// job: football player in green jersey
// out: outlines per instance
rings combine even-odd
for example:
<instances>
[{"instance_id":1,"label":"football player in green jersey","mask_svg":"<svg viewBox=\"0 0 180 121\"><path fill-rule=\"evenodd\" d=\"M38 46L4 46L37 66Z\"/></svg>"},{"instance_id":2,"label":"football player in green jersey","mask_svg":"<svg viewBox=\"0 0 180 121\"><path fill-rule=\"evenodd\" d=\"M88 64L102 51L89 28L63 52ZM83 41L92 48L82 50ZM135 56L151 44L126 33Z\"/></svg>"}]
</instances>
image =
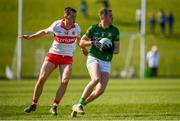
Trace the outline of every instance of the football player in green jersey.
<instances>
[{"instance_id":1,"label":"football player in green jersey","mask_svg":"<svg viewBox=\"0 0 180 121\"><path fill-rule=\"evenodd\" d=\"M78 104L72 106L72 110L73 110L71 114L72 117L76 117L77 113L84 114L84 110L83 109L85 105L91 102L97 98L101 95L102 95L106 88L109 80L110 72L110 63L114 54L118 54L119 52L119 29L112 25L113 18L112 15L112 10L111 10L107 8L104 8L99 11L99 15L100 21L98 24L92 25L89 27L87 31L83 36L80 41L80 46L82 47L86 47L91 46L89 52L87 59L87 66L91 79L91 80L86 86L82 94ZM112 46L106 46L99 42L102 38L108 38L108 40L112 42Z\"/></svg>"}]
</instances>

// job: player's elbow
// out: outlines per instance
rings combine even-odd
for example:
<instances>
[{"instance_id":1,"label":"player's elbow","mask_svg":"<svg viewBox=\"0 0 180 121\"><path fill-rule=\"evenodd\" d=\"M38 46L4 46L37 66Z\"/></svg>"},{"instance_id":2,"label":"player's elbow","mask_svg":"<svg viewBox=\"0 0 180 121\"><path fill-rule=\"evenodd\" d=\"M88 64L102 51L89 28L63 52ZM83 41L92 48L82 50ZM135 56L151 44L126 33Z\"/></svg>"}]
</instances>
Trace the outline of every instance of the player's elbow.
<instances>
[{"instance_id":1,"label":"player's elbow","mask_svg":"<svg viewBox=\"0 0 180 121\"><path fill-rule=\"evenodd\" d=\"M83 42L79 42L79 46L82 47L83 47Z\"/></svg>"},{"instance_id":2,"label":"player's elbow","mask_svg":"<svg viewBox=\"0 0 180 121\"><path fill-rule=\"evenodd\" d=\"M118 49L114 49L113 54L119 54L119 49L117 48Z\"/></svg>"},{"instance_id":3,"label":"player's elbow","mask_svg":"<svg viewBox=\"0 0 180 121\"><path fill-rule=\"evenodd\" d=\"M85 42L84 41L80 41L79 44L80 47L85 47Z\"/></svg>"},{"instance_id":4,"label":"player's elbow","mask_svg":"<svg viewBox=\"0 0 180 121\"><path fill-rule=\"evenodd\" d=\"M79 45L80 47L84 47L89 46L91 45L91 41L88 40L91 40L84 35L80 40Z\"/></svg>"},{"instance_id":5,"label":"player's elbow","mask_svg":"<svg viewBox=\"0 0 180 121\"><path fill-rule=\"evenodd\" d=\"M115 51L114 50L113 54L119 54L119 52Z\"/></svg>"},{"instance_id":6,"label":"player's elbow","mask_svg":"<svg viewBox=\"0 0 180 121\"><path fill-rule=\"evenodd\" d=\"M44 35L50 34L49 33L48 29L44 29L40 31L42 32L41 33Z\"/></svg>"}]
</instances>

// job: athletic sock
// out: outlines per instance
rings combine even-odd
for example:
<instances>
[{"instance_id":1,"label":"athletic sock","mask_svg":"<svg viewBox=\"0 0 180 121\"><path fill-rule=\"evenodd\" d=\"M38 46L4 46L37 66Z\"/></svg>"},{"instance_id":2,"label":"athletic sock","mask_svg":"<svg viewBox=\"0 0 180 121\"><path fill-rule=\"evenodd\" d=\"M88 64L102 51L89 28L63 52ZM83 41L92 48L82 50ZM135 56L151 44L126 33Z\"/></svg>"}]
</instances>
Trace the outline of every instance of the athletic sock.
<instances>
[{"instance_id":1,"label":"athletic sock","mask_svg":"<svg viewBox=\"0 0 180 121\"><path fill-rule=\"evenodd\" d=\"M83 105L83 108L86 104L85 99L82 97L79 99L79 104Z\"/></svg>"},{"instance_id":2,"label":"athletic sock","mask_svg":"<svg viewBox=\"0 0 180 121\"><path fill-rule=\"evenodd\" d=\"M32 103L33 105L37 105L38 101L37 99L32 99Z\"/></svg>"},{"instance_id":3,"label":"athletic sock","mask_svg":"<svg viewBox=\"0 0 180 121\"><path fill-rule=\"evenodd\" d=\"M60 100L56 100L56 98L53 103L53 106L57 106L60 102Z\"/></svg>"}]
</instances>

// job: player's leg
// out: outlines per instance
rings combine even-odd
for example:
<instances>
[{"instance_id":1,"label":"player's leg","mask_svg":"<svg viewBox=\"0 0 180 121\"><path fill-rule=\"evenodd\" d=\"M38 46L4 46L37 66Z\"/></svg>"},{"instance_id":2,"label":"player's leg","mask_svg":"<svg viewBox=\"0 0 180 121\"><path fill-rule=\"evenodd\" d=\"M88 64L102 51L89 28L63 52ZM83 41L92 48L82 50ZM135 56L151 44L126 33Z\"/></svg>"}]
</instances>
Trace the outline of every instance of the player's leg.
<instances>
[{"instance_id":1,"label":"player's leg","mask_svg":"<svg viewBox=\"0 0 180 121\"><path fill-rule=\"evenodd\" d=\"M106 88L109 80L109 73L107 72L101 72L101 79L99 83L97 85L95 89L87 99L85 100L86 104L90 103L91 102L97 98L101 95L102 95Z\"/></svg>"},{"instance_id":2,"label":"player's leg","mask_svg":"<svg viewBox=\"0 0 180 121\"><path fill-rule=\"evenodd\" d=\"M59 67L60 71L61 75L60 73L61 79L61 83L56 93L56 95L52 106L50 110L50 111L53 115L57 115L57 107L61 100L63 96L64 95L67 88L68 83L70 79L72 71L72 65L70 64L65 64L67 65L62 65Z\"/></svg>"},{"instance_id":3,"label":"player's leg","mask_svg":"<svg viewBox=\"0 0 180 121\"><path fill-rule=\"evenodd\" d=\"M87 103L85 104L89 103L101 95L105 90L109 80L110 67L110 63L105 61L99 60L98 61L100 69L101 80L100 81L97 85L95 89L91 94L91 95L88 96L88 98L86 98L85 102Z\"/></svg>"},{"instance_id":4,"label":"player's leg","mask_svg":"<svg viewBox=\"0 0 180 121\"><path fill-rule=\"evenodd\" d=\"M88 65L88 69L91 79L91 80L86 86L79 101L79 104L73 105L72 110L74 111L71 114L72 117L75 117L77 113L84 114L84 112L83 108L86 104L85 99L86 101L87 96L88 98L89 96L92 92L97 84L101 79L100 69L99 66L98 61L94 60L93 62L91 59L91 63Z\"/></svg>"},{"instance_id":5,"label":"player's leg","mask_svg":"<svg viewBox=\"0 0 180 121\"><path fill-rule=\"evenodd\" d=\"M94 85L96 86L95 91L93 86L93 88L90 86L88 85L90 84L89 82L85 89L83 93L82 97L81 97L78 105L76 105L72 106L76 109L77 113L79 109L80 111L78 112L83 112L81 111L86 104L89 103L101 95L105 90L108 83L110 70L110 63L105 61L103 61L93 57L91 58L90 56L89 62L90 62L92 63L88 65L88 63L87 63L89 72L92 79L95 77L99 76L101 77L98 77L99 81L96 81L98 82ZM92 90L87 93L88 86L89 87L92 89ZM98 66L95 66L95 62L97 62L96 65L98 62ZM75 116L73 115L72 115L73 117Z\"/></svg>"},{"instance_id":6,"label":"player's leg","mask_svg":"<svg viewBox=\"0 0 180 121\"><path fill-rule=\"evenodd\" d=\"M46 80L51 73L56 67L54 64L46 60L45 60L41 68L40 72L39 77L34 88L33 98L32 101L32 105L26 108L24 111L28 113L32 112L36 110L36 105L41 94L43 89L44 84Z\"/></svg>"},{"instance_id":7,"label":"player's leg","mask_svg":"<svg viewBox=\"0 0 180 121\"><path fill-rule=\"evenodd\" d=\"M99 64L97 63L91 63L93 64L89 65L88 69L91 79L91 80L86 86L83 92L81 97L85 99L91 94L97 84L101 79L100 69L99 68Z\"/></svg>"},{"instance_id":8,"label":"player's leg","mask_svg":"<svg viewBox=\"0 0 180 121\"><path fill-rule=\"evenodd\" d=\"M33 99L38 100L42 92L44 84L47 79L52 72L56 67L54 64L48 61L44 61L44 62L41 69L38 80L35 86L34 90Z\"/></svg>"}]
</instances>

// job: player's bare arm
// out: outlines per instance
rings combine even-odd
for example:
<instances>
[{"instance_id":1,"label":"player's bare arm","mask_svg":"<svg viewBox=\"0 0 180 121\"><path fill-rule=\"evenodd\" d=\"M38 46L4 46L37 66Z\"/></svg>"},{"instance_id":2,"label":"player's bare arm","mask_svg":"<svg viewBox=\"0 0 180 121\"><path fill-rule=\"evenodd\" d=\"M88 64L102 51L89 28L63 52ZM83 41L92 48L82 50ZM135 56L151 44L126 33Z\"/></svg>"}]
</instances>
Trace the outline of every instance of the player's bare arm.
<instances>
[{"instance_id":1,"label":"player's bare arm","mask_svg":"<svg viewBox=\"0 0 180 121\"><path fill-rule=\"evenodd\" d=\"M40 30L37 32L31 35L22 35L21 38L26 39L28 40L37 38L42 37L48 34L49 34L48 29L43 29L41 30Z\"/></svg>"},{"instance_id":2,"label":"player's bare arm","mask_svg":"<svg viewBox=\"0 0 180 121\"><path fill-rule=\"evenodd\" d=\"M81 49L84 55L87 56L88 54L88 49L87 51L86 47L84 47L80 46L80 37L78 37L76 42L77 44Z\"/></svg>"},{"instance_id":3,"label":"player's bare arm","mask_svg":"<svg viewBox=\"0 0 180 121\"><path fill-rule=\"evenodd\" d=\"M92 42L89 40L92 40L84 35L83 36L80 40L79 46L81 47L85 47L92 46Z\"/></svg>"},{"instance_id":4,"label":"player's bare arm","mask_svg":"<svg viewBox=\"0 0 180 121\"><path fill-rule=\"evenodd\" d=\"M120 43L117 41L114 42L114 47L113 54L118 54L120 49Z\"/></svg>"}]
</instances>

